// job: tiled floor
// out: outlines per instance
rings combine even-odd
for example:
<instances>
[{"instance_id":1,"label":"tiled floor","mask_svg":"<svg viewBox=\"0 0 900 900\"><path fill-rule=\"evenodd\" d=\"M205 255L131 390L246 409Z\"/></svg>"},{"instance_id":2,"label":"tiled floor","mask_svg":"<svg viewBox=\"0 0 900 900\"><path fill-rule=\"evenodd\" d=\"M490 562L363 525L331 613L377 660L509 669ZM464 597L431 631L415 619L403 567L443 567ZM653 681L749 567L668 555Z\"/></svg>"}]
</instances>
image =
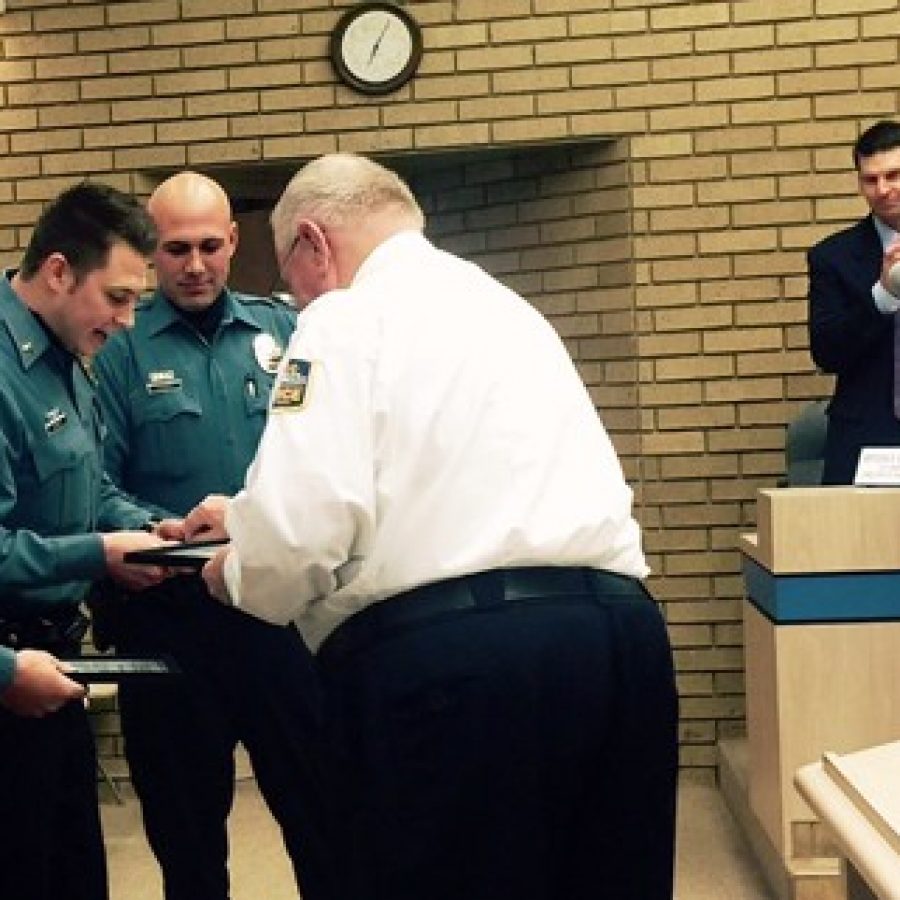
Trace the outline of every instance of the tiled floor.
<instances>
[{"instance_id":1,"label":"tiled floor","mask_svg":"<svg viewBox=\"0 0 900 900\"><path fill-rule=\"evenodd\" d=\"M715 787L686 780L680 787L676 887L675 900L772 900L739 832ZM277 828L263 804L252 780L245 778L239 782L235 807L231 820L233 900L296 900L297 896L290 867L283 850ZM160 881L155 864L144 839L137 801L127 791L124 806L106 801L102 807L110 870L111 900L161 900Z\"/></svg>"},{"instance_id":2,"label":"tiled floor","mask_svg":"<svg viewBox=\"0 0 900 900\"><path fill-rule=\"evenodd\" d=\"M675 900L774 900L774 895L768 889L756 860L752 856L743 835L726 807L719 790L713 786L684 781L679 788Z\"/></svg>"}]
</instances>

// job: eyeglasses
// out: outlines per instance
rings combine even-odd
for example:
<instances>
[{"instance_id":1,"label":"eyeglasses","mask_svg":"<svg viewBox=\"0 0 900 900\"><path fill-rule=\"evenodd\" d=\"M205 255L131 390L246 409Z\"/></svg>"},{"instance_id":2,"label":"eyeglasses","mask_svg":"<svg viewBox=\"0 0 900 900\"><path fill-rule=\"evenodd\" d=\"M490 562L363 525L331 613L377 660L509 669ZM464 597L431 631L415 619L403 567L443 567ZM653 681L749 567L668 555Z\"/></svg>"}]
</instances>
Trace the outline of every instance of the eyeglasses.
<instances>
[{"instance_id":1,"label":"eyeglasses","mask_svg":"<svg viewBox=\"0 0 900 900\"><path fill-rule=\"evenodd\" d=\"M287 252L279 264L279 270L282 277L284 279L284 274L288 264L301 238L300 234L297 234L291 244Z\"/></svg>"},{"instance_id":2,"label":"eyeglasses","mask_svg":"<svg viewBox=\"0 0 900 900\"><path fill-rule=\"evenodd\" d=\"M271 285L268 293L269 297L287 290L287 284L284 274L288 264L300 240L300 235L297 234L282 259L278 259L277 250L274 254L275 268Z\"/></svg>"}]
</instances>

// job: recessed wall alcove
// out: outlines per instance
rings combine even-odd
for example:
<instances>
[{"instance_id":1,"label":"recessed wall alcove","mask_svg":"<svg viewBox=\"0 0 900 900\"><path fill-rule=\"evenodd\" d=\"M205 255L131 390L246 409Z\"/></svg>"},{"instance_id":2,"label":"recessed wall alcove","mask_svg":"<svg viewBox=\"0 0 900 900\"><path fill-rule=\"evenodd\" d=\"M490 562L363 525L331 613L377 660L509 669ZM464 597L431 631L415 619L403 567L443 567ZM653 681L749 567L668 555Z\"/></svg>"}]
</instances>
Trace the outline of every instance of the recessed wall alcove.
<instances>
[{"instance_id":1,"label":"recessed wall alcove","mask_svg":"<svg viewBox=\"0 0 900 900\"><path fill-rule=\"evenodd\" d=\"M548 318L566 342L621 455L629 480L637 480L637 365L630 191L626 141L557 144L510 150L466 150L379 158L407 178L427 214L427 234L436 244L477 263L526 298ZM232 269L232 286L248 292L264 294L281 289L268 223L269 210L300 163L295 166L232 167L206 170L230 192L240 230L240 244Z\"/></svg>"}]
</instances>

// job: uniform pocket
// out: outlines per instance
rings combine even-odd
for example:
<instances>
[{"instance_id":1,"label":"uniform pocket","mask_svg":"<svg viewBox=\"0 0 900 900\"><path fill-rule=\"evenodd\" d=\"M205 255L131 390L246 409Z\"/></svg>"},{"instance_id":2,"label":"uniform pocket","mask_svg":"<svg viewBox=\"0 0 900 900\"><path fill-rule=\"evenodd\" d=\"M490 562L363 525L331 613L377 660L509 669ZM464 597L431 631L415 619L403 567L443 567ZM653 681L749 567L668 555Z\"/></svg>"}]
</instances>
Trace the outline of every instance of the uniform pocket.
<instances>
[{"instance_id":1,"label":"uniform pocket","mask_svg":"<svg viewBox=\"0 0 900 900\"><path fill-rule=\"evenodd\" d=\"M144 390L134 392L131 397L132 417L136 437L135 446L140 448L134 459L134 471L143 475L153 475L174 478L187 474L190 470L192 460L201 449L203 437L200 433L202 418L201 408L198 400L180 388L175 390L150 393Z\"/></svg>"},{"instance_id":2,"label":"uniform pocket","mask_svg":"<svg viewBox=\"0 0 900 900\"><path fill-rule=\"evenodd\" d=\"M97 456L86 433L70 424L56 431L33 435L29 444L29 451L32 459L34 480L23 478L19 486L19 519L29 527L43 534L51 535L90 530L93 526L93 510L99 474Z\"/></svg>"}]
</instances>

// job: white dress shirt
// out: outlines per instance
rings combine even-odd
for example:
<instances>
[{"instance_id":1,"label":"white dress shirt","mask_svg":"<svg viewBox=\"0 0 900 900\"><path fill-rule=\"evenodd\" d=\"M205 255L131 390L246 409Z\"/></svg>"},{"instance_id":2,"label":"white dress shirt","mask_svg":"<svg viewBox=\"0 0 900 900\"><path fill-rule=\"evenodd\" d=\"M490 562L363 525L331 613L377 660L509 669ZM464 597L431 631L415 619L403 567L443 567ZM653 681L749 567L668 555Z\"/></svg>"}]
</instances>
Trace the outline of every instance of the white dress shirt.
<instances>
[{"instance_id":1,"label":"white dress shirt","mask_svg":"<svg viewBox=\"0 0 900 900\"><path fill-rule=\"evenodd\" d=\"M880 312L886 315L892 315L900 309L900 298L895 296L883 287L879 278L872 287L873 301ZM885 251L897 238L897 232L886 223L880 220L877 216L873 216L874 225L881 240L882 246Z\"/></svg>"},{"instance_id":2,"label":"white dress shirt","mask_svg":"<svg viewBox=\"0 0 900 900\"><path fill-rule=\"evenodd\" d=\"M313 650L344 619L366 605L428 582L494 568L539 565L587 566L642 578L648 573L631 507L633 498L613 448L563 343L549 324L528 303L474 265L437 249L420 233L409 230L384 241L363 263L350 288L318 297L302 315L281 365L280 384L292 360L311 366L303 403L275 403L245 487L228 506L227 525L233 544L225 567L233 604L272 623L295 622Z\"/></svg>"}]
</instances>

